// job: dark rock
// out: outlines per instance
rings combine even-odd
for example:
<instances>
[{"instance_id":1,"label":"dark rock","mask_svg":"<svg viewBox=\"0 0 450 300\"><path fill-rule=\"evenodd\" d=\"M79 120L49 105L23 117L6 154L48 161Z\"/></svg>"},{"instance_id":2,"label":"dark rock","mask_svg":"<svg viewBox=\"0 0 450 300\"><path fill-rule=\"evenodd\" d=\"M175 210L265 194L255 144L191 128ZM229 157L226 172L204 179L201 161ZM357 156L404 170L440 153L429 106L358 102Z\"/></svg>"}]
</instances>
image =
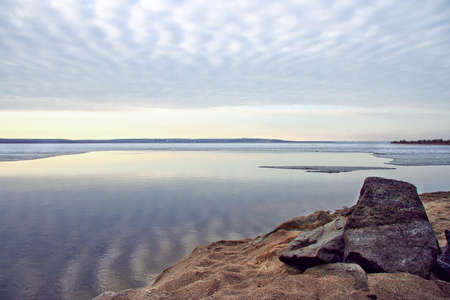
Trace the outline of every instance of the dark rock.
<instances>
[{"instance_id":1,"label":"dark rock","mask_svg":"<svg viewBox=\"0 0 450 300\"><path fill-rule=\"evenodd\" d=\"M320 276L337 276L345 278L355 278L355 289L359 290L360 289L369 290L368 279L366 272L362 269L359 265L350 263L332 263L320 265L307 269L304 274Z\"/></svg>"},{"instance_id":2,"label":"dark rock","mask_svg":"<svg viewBox=\"0 0 450 300\"><path fill-rule=\"evenodd\" d=\"M286 247L282 251L279 258L281 261L302 271L308 268L319 264L341 262L343 261L344 250L343 229L347 219L346 217L340 217L325 225L304 233L300 235L296 238Z\"/></svg>"},{"instance_id":3,"label":"dark rock","mask_svg":"<svg viewBox=\"0 0 450 300\"><path fill-rule=\"evenodd\" d=\"M375 177L369 177L365 181L358 201L348 218L343 234L345 245L344 261L356 263L363 267L368 272L408 272L428 279L435 263L438 252L438 248L433 229L428 220L425 210L414 185L406 182Z\"/></svg>"},{"instance_id":4,"label":"dark rock","mask_svg":"<svg viewBox=\"0 0 450 300\"><path fill-rule=\"evenodd\" d=\"M443 251L439 258L440 259L448 263L450 263L450 230L445 230L445 235L447 243L442 249Z\"/></svg>"},{"instance_id":5,"label":"dark rock","mask_svg":"<svg viewBox=\"0 0 450 300\"><path fill-rule=\"evenodd\" d=\"M444 280L449 281L450 281L450 230L445 230L445 234L447 242L447 246L443 247L443 252L437 259L437 275Z\"/></svg>"},{"instance_id":6,"label":"dark rock","mask_svg":"<svg viewBox=\"0 0 450 300\"><path fill-rule=\"evenodd\" d=\"M351 217L346 224L346 229L381 226L399 223L408 223L415 220L424 221L428 221L425 209L419 197L415 186L406 182L376 177L367 177L360 192L360 196L356 205L352 207Z\"/></svg>"},{"instance_id":7,"label":"dark rock","mask_svg":"<svg viewBox=\"0 0 450 300\"><path fill-rule=\"evenodd\" d=\"M355 263L359 265L367 272L407 272L428 279L431 271L435 266L438 253L438 246L432 226L429 222L423 205L417 193L415 185L405 182L375 177L369 177L365 181L357 204L343 212L342 216L323 226L302 234L292 241L280 254L280 260L302 271L313 266L326 263L343 262ZM445 258L442 262L448 264Z\"/></svg>"}]
</instances>

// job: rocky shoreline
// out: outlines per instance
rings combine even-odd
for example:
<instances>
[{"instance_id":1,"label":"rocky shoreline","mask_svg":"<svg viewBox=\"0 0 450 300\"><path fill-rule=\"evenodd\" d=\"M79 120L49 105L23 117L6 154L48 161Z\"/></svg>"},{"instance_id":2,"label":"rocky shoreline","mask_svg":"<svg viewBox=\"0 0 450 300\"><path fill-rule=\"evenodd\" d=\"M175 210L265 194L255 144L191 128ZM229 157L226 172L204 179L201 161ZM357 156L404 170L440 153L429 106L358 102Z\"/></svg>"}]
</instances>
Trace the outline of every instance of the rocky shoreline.
<instances>
[{"instance_id":1,"label":"rocky shoreline","mask_svg":"<svg viewBox=\"0 0 450 300\"><path fill-rule=\"evenodd\" d=\"M450 192L437 192L418 195L414 186L405 182L369 176L365 182L356 205L333 213L322 211L287 221L271 232L255 238L233 241L218 241L206 246L199 246L189 255L164 271L151 286L119 292L104 292L94 300L125 299L446 299L450 298L449 268L450 262L450 249L445 244L450 235Z\"/></svg>"}]
</instances>

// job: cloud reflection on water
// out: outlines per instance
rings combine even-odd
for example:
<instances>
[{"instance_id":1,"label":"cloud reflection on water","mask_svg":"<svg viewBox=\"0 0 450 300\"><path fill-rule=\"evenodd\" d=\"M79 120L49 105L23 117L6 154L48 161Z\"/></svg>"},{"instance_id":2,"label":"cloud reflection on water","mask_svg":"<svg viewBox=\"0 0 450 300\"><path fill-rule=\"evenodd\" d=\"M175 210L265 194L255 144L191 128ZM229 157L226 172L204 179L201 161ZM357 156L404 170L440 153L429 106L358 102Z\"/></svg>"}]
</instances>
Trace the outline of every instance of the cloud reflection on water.
<instances>
[{"instance_id":1,"label":"cloud reflection on water","mask_svg":"<svg viewBox=\"0 0 450 300\"><path fill-rule=\"evenodd\" d=\"M149 151L145 152L99 152L30 161L1 163L0 189L0 244L2 284L8 284L0 298L29 297L59 297L88 299L105 290L118 290L148 284L163 270L201 244L205 245L217 239L236 239L255 236L269 231L287 219L308 213L317 209L335 209L355 203L363 179L369 175L393 177L411 173L410 169L361 171L350 174L314 174L289 170L265 170L257 167L262 164L313 165L319 164L382 166L387 160L360 153L285 153L198 151L178 151L170 152ZM449 167L422 169L423 176L429 176L428 172L445 172Z\"/></svg>"}]
</instances>

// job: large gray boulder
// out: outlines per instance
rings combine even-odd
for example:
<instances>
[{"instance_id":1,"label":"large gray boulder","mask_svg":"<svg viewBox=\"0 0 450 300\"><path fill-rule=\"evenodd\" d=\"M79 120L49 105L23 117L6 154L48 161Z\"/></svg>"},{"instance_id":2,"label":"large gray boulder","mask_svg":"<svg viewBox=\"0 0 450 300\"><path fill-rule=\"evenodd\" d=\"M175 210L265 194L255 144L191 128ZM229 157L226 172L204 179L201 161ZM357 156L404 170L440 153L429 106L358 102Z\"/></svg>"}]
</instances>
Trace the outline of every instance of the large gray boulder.
<instances>
[{"instance_id":1,"label":"large gray boulder","mask_svg":"<svg viewBox=\"0 0 450 300\"><path fill-rule=\"evenodd\" d=\"M434 267L438 252L438 247L432 226L429 222L423 205L419 197L415 186L406 182L375 177L369 177L365 181L360 194L359 200L350 213L343 234L345 245L344 261L356 263L363 267L368 272L407 272L429 279L431 269Z\"/></svg>"},{"instance_id":2,"label":"large gray boulder","mask_svg":"<svg viewBox=\"0 0 450 300\"><path fill-rule=\"evenodd\" d=\"M429 222L424 208L414 185L406 182L375 177L370 177L365 180L357 204L351 208L342 216L334 221L323 226L302 234L291 242L280 254L280 260L302 271L318 264L341 262L359 264L366 272L407 272L429 279L431 269L435 266L438 252L438 247L432 226Z\"/></svg>"}]
</instances>

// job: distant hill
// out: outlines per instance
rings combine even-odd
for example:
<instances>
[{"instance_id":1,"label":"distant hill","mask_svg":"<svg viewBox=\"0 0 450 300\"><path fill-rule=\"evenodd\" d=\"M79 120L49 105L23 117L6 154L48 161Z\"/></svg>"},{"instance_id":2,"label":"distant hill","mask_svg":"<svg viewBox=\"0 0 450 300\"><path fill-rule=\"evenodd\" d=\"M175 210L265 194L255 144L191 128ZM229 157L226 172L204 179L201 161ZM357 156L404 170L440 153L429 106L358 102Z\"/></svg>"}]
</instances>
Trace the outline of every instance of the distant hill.
<instances>
[{"instance_id":1,"label":"distant hill","mask_svg":"<svg viewBox=\"0 0 450 300\"><path fill-rule=\"evenodd\" d=\"M40 144L57 143L61 144L102 143L301 143L303 142L275 139L246 138L220 139L188 139L180 138L158 139L150 139L146 138L140 139L119 139L97 140L93 139L85 140L54 139L18 139L0 138L0 144L35 144L42 143Z\"/></svg>"},{"instance_id":2,"label":"distant hill","mask_svg":"<svg viewBox=\"0 0 450 300\"><path fill-rule=\"evenodd\" d=\"M414 144L433 145L450 145L450 140L436 139L432 139L434 140L423 140L409 141L403 140L390 142L393 144Z\"/></svg>"}]
</instances>

